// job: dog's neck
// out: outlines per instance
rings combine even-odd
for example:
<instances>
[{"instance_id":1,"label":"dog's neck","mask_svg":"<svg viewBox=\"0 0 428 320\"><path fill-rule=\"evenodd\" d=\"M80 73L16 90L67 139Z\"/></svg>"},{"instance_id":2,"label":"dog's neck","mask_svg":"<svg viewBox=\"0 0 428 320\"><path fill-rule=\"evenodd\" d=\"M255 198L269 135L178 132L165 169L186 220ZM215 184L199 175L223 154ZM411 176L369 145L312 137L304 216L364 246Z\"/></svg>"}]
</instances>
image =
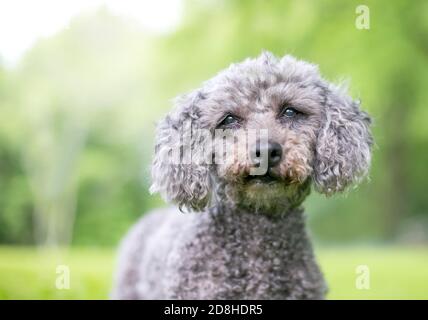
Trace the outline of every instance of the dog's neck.
<instances>
[{"instance_id":1,"label":"dog's neck","mask_svg":"<svg viewBox=\"0 0 428 320\"><path fill-rule=\"evenodd\" d=\"M293 192L291 197L284 197L281 201L277 201L276 206L254 208L236 200L217 202L215 206L211 207L208 211L210 219L218 238L227 239L224 248L241 248L243 253L249 248L242 248L252 241L249 239L258 239L257 245L259 250L274 251L277 245L284 249L292 252L296 252L309 250L307 254L312 252L310 241L306 231L304 211L302 203L310 191L310 183L309 181L299 187L298 192ZM224 200L228 198L223 192L227 192L227 186L221 194ZM240 253L236 252L232 254L240 255Z\"/></svg>"},{"instance_id":2,"label":"dog's neck","mask_svg":"<svg viewBox=\"0 0 428 320\"><path fill-rule=\"evenodd\" d=\"M209 215L200 215L201 219L207 222L206 228L201 228L200 232L205 236L208 234L210 239L209 252L210 257L220 257L225 261L213 265L211 270L207 267L207 274L218 272L218 268L224 268L225 276L221 281L237 291L219 291L218 296L225 299L240 299L245 298L264 299L319 299L323 297L325 290L322 276L315 262L310 241L305 228L305 220L302 208L295 208L290 210L284 215L274 218L261 214L256 214L242 210L232 210L220 206L209 209ZM278 280L274 283L268 280L272 278Z\"/></svg>"},{"instance_id":3,"label":"dog's neck","mask_svg":"<svg viewBox=\"0 0 428 320\"><path fill-rule=\"evenodd\" d=\"M300 206L291 208L272 214L271 212L260 210L256 212L245 207L236 206L232 208L223 204L212 207L208 210L209 215L213 217L214 220L220 221L226 225L235 225L239 226L241 225L245 227L249 225L259 225L262 223L273 227L280 226L287 226L295 232L300 229L305 229L304 209ZM245 224L241 223L245 220Z\"/></svg>"}]
</instances>

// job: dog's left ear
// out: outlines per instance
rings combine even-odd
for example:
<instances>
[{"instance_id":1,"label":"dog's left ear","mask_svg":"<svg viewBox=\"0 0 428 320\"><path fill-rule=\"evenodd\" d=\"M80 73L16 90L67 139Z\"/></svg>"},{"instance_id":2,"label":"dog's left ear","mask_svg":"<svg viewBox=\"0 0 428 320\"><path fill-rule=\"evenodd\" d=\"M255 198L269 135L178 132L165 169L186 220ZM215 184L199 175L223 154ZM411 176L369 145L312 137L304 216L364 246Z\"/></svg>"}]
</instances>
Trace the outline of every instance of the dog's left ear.
<instances>
[{"instance_id":1,"label":"dog's left ear","mask_svg":"<svg viewBox=\"0 0 428 320\"><path fill-rule=\"evenodd\" d=\"M349 186L358 182L367 175L370 164L371 156L371 148L373 141L370 129L371 120L367 113L360 110L359 106L359 102L353 101L347 94L344 89L331 85L324 88L325 100L325 106L322 123L318 134L315 155L313 179L316 190L327 195L343 191Z\"/></svg>"}]
</instances>

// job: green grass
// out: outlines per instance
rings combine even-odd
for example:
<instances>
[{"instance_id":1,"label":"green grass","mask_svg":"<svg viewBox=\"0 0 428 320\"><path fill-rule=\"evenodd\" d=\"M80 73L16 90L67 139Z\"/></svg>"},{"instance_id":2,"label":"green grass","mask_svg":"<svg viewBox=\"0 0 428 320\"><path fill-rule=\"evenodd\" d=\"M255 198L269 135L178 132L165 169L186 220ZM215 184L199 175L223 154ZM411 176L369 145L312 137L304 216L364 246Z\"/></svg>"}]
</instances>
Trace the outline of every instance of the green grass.
<instances>
[{"instance_id":1,"label":"green grass","mask_svg":"<svg viewBox=\"0 0 428 320\"><path fill-rule=\"evenodd\" d=\"M112 277L114 262L114 254L113 250L97 249L71 249L67 252L39 250L32 248L0 247L0 299L107 299ZM60 290L56 289L57 265L68 265L70 272L70 290Z\"/></svg>"},{"instance_id":2,"label":"green grass","mask_svg":"<svg viewBox=\"0 0 428 320\"><path fill-rule=\"evenodd\" d=\"M32 248L0 247L0 299L106 299L110 288L115 259L113 250L103 249L84 249L72 248L68 252L42 251ZM317 250L317 255L328 282L330 290L328 299L428 299L428 248L409 249L408 248L389 248L322 248ZM67 265L70 269L70 290L59 290L54 286L57 277L56 270L58 265ZM356 268L360 265L368 265L370 273L370 290L357 290L355 283L357 275Z\"/></svg>"},{"instance_id":3,"label":"green grass","mask_svg":"<svg viewBox=\"0 0 428 320\"><path fill-rule=\"evenodd\" d=\"M352 248L326 249L318 250L318 258L328 283L329 287L329 299L428 299L428 248L392 248ZM356 289L356 279L359 275L356 270L359 265L364 265L368 266L370 274L370 289L366 290Z\"/></svg>"}]
</instances>

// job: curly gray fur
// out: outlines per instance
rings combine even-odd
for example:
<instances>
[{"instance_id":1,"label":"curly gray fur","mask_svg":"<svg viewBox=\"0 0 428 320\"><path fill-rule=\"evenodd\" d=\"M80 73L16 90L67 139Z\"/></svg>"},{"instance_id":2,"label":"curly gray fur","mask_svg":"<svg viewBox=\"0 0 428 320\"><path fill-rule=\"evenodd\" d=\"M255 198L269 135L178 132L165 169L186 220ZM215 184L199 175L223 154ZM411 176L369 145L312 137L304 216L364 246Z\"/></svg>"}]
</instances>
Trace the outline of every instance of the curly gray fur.
<instances>
[{"instance_id":1,"label":"curly gray fur","mask_svg":"<svg viewBox=\"0 0 428 320\"><path fill-rule=\"evenodd\" d=\"M317 191L329 195L346 190L350 186L361 181L369 170L372 141L369 116L339 87L328 82L320 76L316 66L289 56L280 59L265 51L260 57L232 65L192 92L177 99L175 109L159 123L152 169L152 192L159 192L166 201L179 205L180 211L173 208L156 211L143 218L134 227L122 243L113 298L123 299L322 299L327 289L316 261L305 229L303 210L301 205L313 185ZM195 130L204 129L212 136L214 145L223 144L223 140L213 134L226 113L237 115L241 120L239 127L234 128L235 139L231 143L237 145L245 144L244 133L251 129L268 129L269 139L281 144L283 156L280 163L269 171L278 181L269 184L248 182L249 171L253 164L245 153L238 153L223 163L207 162L207 153L202 150L203 138L192 139L189 146L180 133L192 135ZM186 149L192 150L191 158L178 164L167 161L173 149L178 147L179 157L183 157ZM302 112L293 120L280 118L284 106L293 106ZM182 209L199 212L183 214ZM191 128L183 128L190 119Z\"/></svg>"}]
</instances>

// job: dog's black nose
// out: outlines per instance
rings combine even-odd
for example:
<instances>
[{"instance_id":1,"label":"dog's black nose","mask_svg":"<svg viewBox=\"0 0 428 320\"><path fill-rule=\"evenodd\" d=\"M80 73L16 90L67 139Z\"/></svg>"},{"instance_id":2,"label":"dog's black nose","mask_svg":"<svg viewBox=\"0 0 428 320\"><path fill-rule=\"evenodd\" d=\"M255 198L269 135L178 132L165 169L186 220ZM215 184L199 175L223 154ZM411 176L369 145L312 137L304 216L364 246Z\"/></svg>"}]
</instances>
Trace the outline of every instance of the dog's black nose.
<instances>
[{"instance_id":1,"label":"dog's black nose","mask_svg":"<svg viewBox=\"0 0 428 320\"><path fill-rule=\"evenodd\" d=\"M262 144L259 142L257 143L255 153L253 157L253 162L256 163L260 163L260 159L264 159L265 156L267 160L269 169L270 168L275 166L281 161L282 155L282 148L280 144L276 142L269 141L267 144Z\"/></svg>"},{"instance_id":2,"label":"dog's black nose","mask_svg":"<svg viewBox=\"0 0 428 320\"><path fill-rule=\"evenodd\" d=\"M277 165L280 161L282 157L282 148L280 144L276 142L269 142L268 145L268 151L267 149L268 155L268 165L269 167L273 167Z\"/></svg>"}]
</instances>

